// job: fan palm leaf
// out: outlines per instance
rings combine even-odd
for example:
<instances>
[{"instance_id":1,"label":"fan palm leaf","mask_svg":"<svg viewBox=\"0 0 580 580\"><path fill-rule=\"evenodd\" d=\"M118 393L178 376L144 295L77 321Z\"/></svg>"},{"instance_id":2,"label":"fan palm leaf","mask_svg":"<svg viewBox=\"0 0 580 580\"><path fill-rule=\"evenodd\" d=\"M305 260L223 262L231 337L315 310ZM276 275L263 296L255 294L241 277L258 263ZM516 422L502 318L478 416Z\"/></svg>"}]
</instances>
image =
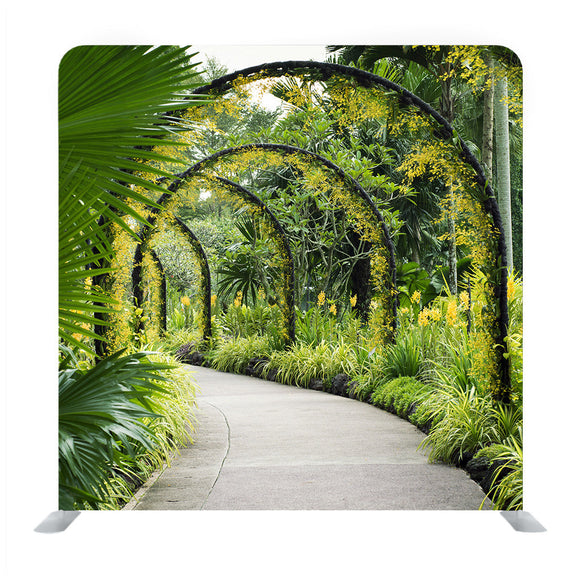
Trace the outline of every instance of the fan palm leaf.
<instances>
[{"instance_id":1,"label":"fan palm leaf","mask_svg":"<svg viewBox=\"0 0 580 580\"><path fill-rule=\"evenodd\" d=\"M99 339L90 327L107 323L92 315L108 311L112 306L112 299L100 288L85 286L87 278L109 273L112 250L109 239L109 226L112 221L135 236L124 217L129 215L137 223L144 223L145 219L134 207L135 203L151 207L156 205L148 196L137 192L135 185L152 192L161 191L161 186L141 176L137 172L155 176L172 175L160 166L181 161L159 153L153 148L166 142L176 147L182 146L175 136L187 126L167 111L176 112L204 101L204 97L189 98L186 91L199 84L186 48L162 46L154 48L147 46L81 46L71 50L62 59L59 72L59 326L61 340L89 352L94 351L82 338Z\"/></svg>"},{"instance_id":2,"label":"fan palm leaf","mask_svg":"<svg viewBox=\"0 0 580 580\"><path fill-rule=\"evenodd\" d=\"M152 411L149 399L154 392L165 392L159 383L166 379L158 372L172 366L148 361L146 352L123 356L120 352L102 360L88 371L72 368L61 370L59 374L59 499L60 509L74 509L85 502L95 506L105 501L103 482L122 456L134 456L140 451L154 448L159 442L153 430L142 419L146 417L152 419L159 416Z\"/></svg>"}]
</instances>

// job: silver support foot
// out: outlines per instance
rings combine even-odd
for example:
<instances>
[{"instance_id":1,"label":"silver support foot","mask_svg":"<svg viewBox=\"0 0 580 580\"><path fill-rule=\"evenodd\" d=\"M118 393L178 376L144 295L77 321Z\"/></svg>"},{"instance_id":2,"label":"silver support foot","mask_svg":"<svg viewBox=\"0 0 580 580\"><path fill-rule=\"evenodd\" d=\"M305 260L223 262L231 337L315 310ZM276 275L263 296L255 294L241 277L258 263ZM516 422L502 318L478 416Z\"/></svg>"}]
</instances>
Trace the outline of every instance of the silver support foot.
<instances>
[{"instance_id":1,"label":"silver support foot","mask_svg":"<svg viewBox=\"0 0 580 580\"><path fill-rule=\"evenodd\" d=\"M501 511L501 514L516 531L523 532L545 532L546 530L529 512L518 510L513 511Z\"/></svg>"},{"instance_id":2,"label":"silver support foot","mask_svg":"<svg viewBox=\"0 0 580 580\"><path fill-rule=\"evenodd\" d=\"M61 532L67 529L68 527L81 512L75 511L67 511L61 510L59 511L53 512L48 516L36 527L34 531L42 533L54 533Z\"/></svg>"}]
</instances>

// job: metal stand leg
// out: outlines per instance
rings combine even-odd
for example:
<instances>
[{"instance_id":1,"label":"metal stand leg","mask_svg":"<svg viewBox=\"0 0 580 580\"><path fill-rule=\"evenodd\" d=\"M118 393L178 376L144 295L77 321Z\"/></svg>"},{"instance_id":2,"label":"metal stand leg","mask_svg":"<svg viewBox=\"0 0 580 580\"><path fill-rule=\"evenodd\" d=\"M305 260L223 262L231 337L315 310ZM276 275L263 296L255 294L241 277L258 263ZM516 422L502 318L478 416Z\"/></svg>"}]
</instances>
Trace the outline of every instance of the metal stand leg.
<instances>
[{"instance_id":1,"label":"metal stand leg","mask_svg":"<svg viewBox=\"0 0 580 580\"><path fill-rule=\"evenodd\" d=\"M62 510L53 512L48 516L33 530L40 533L54 533L61 532L67 529L68 527L81 512L75 511L67 511Z\"/></svg>"},{"instance_id":2,"label":"metal stand leg","mask_svg":"<svg viewBox=\"0 0 580 580\"><path fill-rule=\"evenodd\" d=\"M501 511L501 514L516 531L523 532L545 532L546 530L529 512L518 510L513 511Z\"/></svg>"}]
</instances>

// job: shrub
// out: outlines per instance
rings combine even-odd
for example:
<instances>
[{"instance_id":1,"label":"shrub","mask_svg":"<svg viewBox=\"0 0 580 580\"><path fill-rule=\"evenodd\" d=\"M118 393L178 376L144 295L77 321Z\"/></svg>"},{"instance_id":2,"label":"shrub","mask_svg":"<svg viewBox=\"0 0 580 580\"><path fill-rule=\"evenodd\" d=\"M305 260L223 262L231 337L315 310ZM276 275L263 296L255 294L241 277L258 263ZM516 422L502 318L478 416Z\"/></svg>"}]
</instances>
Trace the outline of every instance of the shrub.
<instances>
[{"instance_id":1,"label":"shrub","mask_svg":"<svg viewBox=\"0 0 580 580\"><path fill-rule=\"evenodd\" d=\"M127 482L138 481L151 465L168 458L168 452L189 437L189 415L195 394L190 378L174 365L170 356L142 352L123 356L120 352L103 359L90 369L68 368L59 372L59 509L113 509L130 496L130 487Z\"/></svg>"},{"instance_id":2,"label":"shrub","mask_svg":"<svg viewBox=\"0 0 580 580\"><path fill-rule=\"evenodd\" d=\"M505 444L510 441L515 441L522 445L523 441L522 433L523 423L523 410L521 406L514 404L509 405L498 403L492 408L492 415L495 420L495 424L493 436L496 442L500 444Z\"/></svg>"},{"instance_id":3,"label":"shrub","mask_svg":"<svg viewBox=\"0 0 580 580\"><path fill-rule=\"evenodd\" d=\"M483 455L489 458L491 463L495 466L488 495L493 502L493 509L500 510L523 510L523 453L521 444L514 439L510 439L506 444L496 444L482 450L478 453L478 457Z\"/></svg>"},{"instance_id":4,"label":"shrub","mask_svg":"<svg viewBox=\"0 0 580 580\"><path fill-rule=\"evenodd\" d=\"M411 412L422 394L425 390L425 385L414 378L410 377L400 377L381 385L375 390L371 400L374 405L395 413L404 419L408 419Z\"/></svg>"},{"instance_id":5,"label":"shrub","mask_svg":"<svg viewBox=\"0 0 580 580\"><path fill-rule=\"evenodd\" d=\"M385 357L384 376L388 379L393 379L399 377L420 377L424 371L425 367L422 356L421 347L414 333L410 333L401 336L396 343L388 347Z\"/></svg>"},{"instance_id":6,"label":"shrub","mask_svg":"<svg viewBox=\"0 0 580 580\"><path fill-rule=\"evenodd\" d=\"M376 346L369 350L361 345L359 345L353 350L353 354L355 361L355 366L353 378L356 383L354 390L354 395L360 400L364 402L369 402L371 397L378 385L384 383L384 354L385 348L382 346Z\"/></svg>"},{"instance_id":7,"label":"shrub","mask_svg":"<svg viewBox=\"0 0 580 580\"><path fill-rule=\"evenodd\" d=\"M425 399L424 403L430 410L427 415L432 422L432 426L428 435L422 443L420 447L430 447L429 460L439 460L449 463L460 463L467 457L474 454L485 446L496 442L493 437L495 424L492 412L492 404L490 396L479 394L475 388L465 391L454 385L443 388L439 388ZM427 413L423 410L423 417Z\"/></svg>"},{"instance_id":8,"label":"shrub","mask_svg":"<svg viewBox=\"0 0 580 580\"><path fill-rule=\"evenodd\" d=\"M330 344L324 340L316 345L301 343L297 343L287 350L272 353L270 361L266 364L263 370L263 376L267 377L273 369L278 369L277 379L286 384L308 387L312 379L321 379L328 390L331 379L339 373L344 373L351 376L355 367L355 357L352 349L346 341L341 339L335 344Z\"/></svg>"},{"instance_id":9,"label":"shrub","mask_svg":"<svg viewBox=\"0 0 580 580\"><path fill-rule=\"evenodd\" d=\"M217 370L242 374L252 358L269 356L271 351L270 340L268 336L252 335L252 336L223 339L218 339L216 345L213 350L206 355L211 366Z\"/></svg>"},{"instance_id":10,"label":"shrub","mask_svg":"<svg viewBox=\"0 0 580 580\"><path fill-rule=\"evenodd\" d=\"M282 314L277 306L272 306L260 303L251 308L241 304L233 303L226 312L219 316L218 324L223 334L238 337L246 337L258 334L268 334L275 335L279 333L283 325Z\"/></svg>"},{"instance_id":11,"label":"shrub","mask_svg":"<svg viewBox=\"0 0 580 580\"><path fill-rule=\"evenodd\" d=\"M491 444L491 445L484 447L477 452L474 458L484 458L488 459L490 463L492 462L501 454L504 449L504 445L498 444Z\"/></svg>"},{"instance_id":12,"label":"shrub","mask_svg":"<svg viewBox=\"0 0 580 580\"><path fill-rule=\"evenodd\" d=\"M181 329L169 331L165 334L164 340L151 346L155 350L175 355L182 346L189 343L194 348L200 348L203 340L203 337L200 330L188 329Z\"/></svg>"}]
</instances>

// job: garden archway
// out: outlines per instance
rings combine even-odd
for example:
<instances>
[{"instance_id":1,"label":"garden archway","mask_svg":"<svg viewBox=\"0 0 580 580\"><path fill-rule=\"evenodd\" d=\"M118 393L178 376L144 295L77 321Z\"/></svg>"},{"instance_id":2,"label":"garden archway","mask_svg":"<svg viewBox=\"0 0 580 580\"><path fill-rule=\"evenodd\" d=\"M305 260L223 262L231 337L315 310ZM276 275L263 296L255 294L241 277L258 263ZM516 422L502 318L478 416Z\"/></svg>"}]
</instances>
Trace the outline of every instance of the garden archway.
<instances>
[{"instance_id":1,"label":"garden archway","mask_svg":"<svg viewBox=\"0 0 580 580\"><path fill-rule=\"evenodd\" d=\"M276 237L279 252L283 254L283 295L282 308L286 325L287 340L291 343L295 341L294 280L294 261L287 237L279 221L264 203L254 194L239 184L216 175L215 179L218 185L226 188L246 204L265 215L271 226ZM185 223L172 213L170 220L189 238L192 247L201 259L202 268L203 320L203 336L207 341L211 336L211 285L208 261L201 244L198 239ZM138 252L142 244L146 244L154 230L158 216L167 214L158 208L149 219L149 225L142 234L142 240L138 246ZM180 188L186 186L188 182L196 178L195 171L190 171L172 183L169 189L173 195L179 192ZM135 287L139 286L142 276L142 269L136 255L132 274ZM168 203L172 195L164 194L158 199L158 203L161 207Z\"/></svg>"},{"instance_id":2,"label":"garden archway","mask_svg":"<svg viewBox=\"0 0 580 580\"><path fill-rule=\"evenodd\" d=\"M193 95L208 94L220 95L234 88L237 83L249 82L266 78L274 78L286 75L302 76L312 80L325 81L335 77L348 78L361 88L377 87L397 95L399 102L406 106L412 105L422 114L436 122L438 128L436 137L443 142L451 142L456 151L457 158L473 171L473 179L479 189L478 201L486 215L490 217L495 231L489 231L489 236L494 237L496 252L494 263L489 265L491 291L495 303L491 309L495 311L493 325L490 334L494 343L493 350L498 372L498 385L494 397L500 400L509 401L510 392L509 363L506 344L509 322L507 291L507 253L503 227L498 205L495 195L482 167L466 144L443 116L417 96L395 83L385 78L357 68L331 63L324 63L313 61L286 61L267 63L250 67L225 75L194 91Z\"/></svg>"},{"instance_id":3,"label":"garden archway","mask_svg":"<svg viewBox=\"0 0 580 580\"><path fill-rule=\"evenodd\" d=\"M325 157L304 149L283 144L255 143L224 149L205 158L177 176L176 180L169 185L168 192L163 194L157 201L158 205L164 207L171 199L173 194L177 193L182 185L206 167L225 157L239 155L248 152L261 151L281 154L285 156L294 155L322 165L331 172L354 193L355 203L347 203L353 201L353 197L336 199L337 205L341 205L346 214L351 216L375 247L376 251L375 262L378 284L382 290L383 307L385 312L384 323L388 340L392 339L396 328L396 274L394 249L390 234L382 215L368 194L357 181ZM250 194L251 198L272 217L274 225L278 222L266 205L253 194ZM278 223L277 229L283 237L287 252L291 256L289 245L282 228ZM238 187L224 178L216 177L220 183ZM151 226L154 227L156 217L160 210L156 210L150 220ZM292 283L292 307L294 304L294 292Z\"/></svg>"},{"instance_id":4,"label":"garden archway","mask_svg":"<svg viewBox=\"0 0 580 580\"><path fill-rule=\"evenodd\" d=\"M166 214L162 217L167 221L167 225L177 229L185 238L196 256L200 266L202 303L201 329L204 342L211 338L211 284L209 264L201 243L188 226L178 216ZM139 306L143 305L144 298L142 289L143 281L143 247L148 246L153 232L153 228L147 228L136 247L131 275L134 298ZM162 284L159 316L163 322L163 329L166 330L166 280L163 274ZM151 248L150 250L157 268L163 272L162 263Z\"/></svg>"}]
</instances>

